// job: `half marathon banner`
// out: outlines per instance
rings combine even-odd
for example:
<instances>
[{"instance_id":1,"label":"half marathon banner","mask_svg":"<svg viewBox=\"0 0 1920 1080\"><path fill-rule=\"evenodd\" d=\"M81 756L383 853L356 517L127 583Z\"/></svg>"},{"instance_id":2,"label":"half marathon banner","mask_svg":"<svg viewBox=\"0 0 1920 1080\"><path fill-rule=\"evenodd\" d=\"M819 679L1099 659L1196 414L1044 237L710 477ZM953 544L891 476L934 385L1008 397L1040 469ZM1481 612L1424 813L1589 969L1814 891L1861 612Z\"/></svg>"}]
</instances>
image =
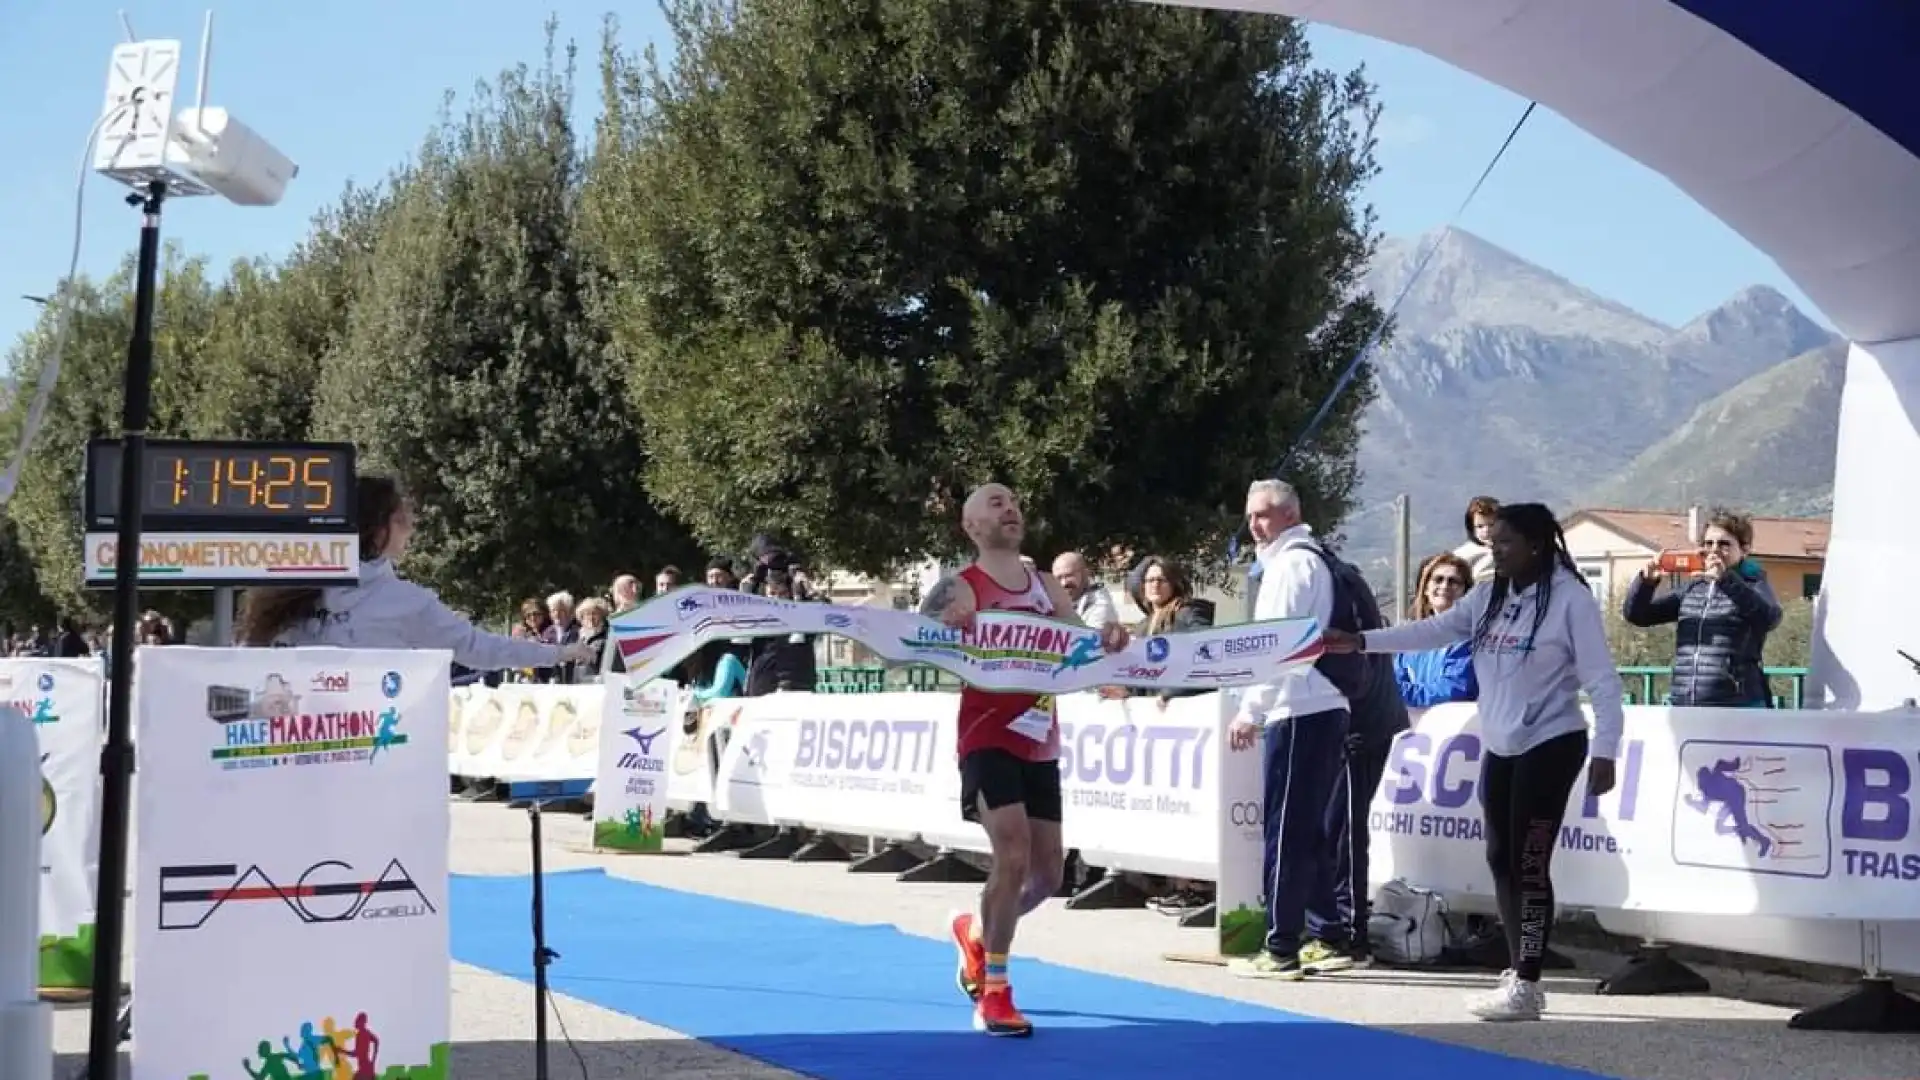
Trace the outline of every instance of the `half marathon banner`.
<instances>
[{"instance_id":1,"label":"half marathon banner","mask_svg":"<svg viewBox=\"0 0 1920 1080\"><path fill-rule=\"evenodd\" d=\"M133 1080L256 1080L260 1077L341 1076L443 1080L448 1074L449 1009L447 740L450 655L447 651L174 648L143 650L138 666L134 971L141 1033L132 1051Z\"/></svg>"},{"instance_id":2,"label":"half marathon banner","mask_svg":"<svg viewBox=\"0 0 1920 1080\"><path fill-rule=\"evenodd\" d=\"M685 700L677 684L662 680L634 683L629 676L611 675L604 685L597 774L593 790L593 843L596 848L631 853L659 853L663 848L670 752L682 737L686 716Z\"/></svg>"},{"instance_id":3,"label":"half marathon banner","mask_svg":"<svg viewBox=\"0 0 1920 1080\"><path fill-rule=\"evenodd\" d=\"M1920 893L1920 790L1920 727L1889 717L1845 712L1630 708L1615 792L1598 799L1586 796L1582 780L1570 800L1553 867L1556 895L1563 905L1708 915L1754 915L1861 920L1912 919ZM1370 812L1373 880L1399 877L1440 891L1489 895L1479 783L1484 753L1471 703L1428 709L1397 742Z\"/></svg>"},{"instance_id":4,"label":"half marathon banner","mask_svg":"<svg viewBox=\"0 0 1920 1080\"><path fill-rule=\"evenodd\" d=\"M1049 617L1005 612L981 612L970 627L959 631L911 612L779 600L750 593L697 586L674 590L612 620L611 632L636 683L657 677L713 639L829 633L855 641L890 662L929 664L983 690L1056 694L1116 685L1149 689L1214 689L1271 682L1320 656L1319 627L1313 619L1276 620L1135 639L1120 653L1104 653L1097 630Z\"/></svg>"},{"instance_id":5,"label":"half marathon banner","mask_svg":"<svg viewBox=\"0 0 1920 1080\"><path fill-rule=\"evenodd\" d=\"M103 725L103 670L96 659L13 659L0 659L0 702L14 706L33 722L39 748L41 824L39 987L58 992L90 988L93 958L98 836L98 797Z\"/></svg>"}]
</instances>

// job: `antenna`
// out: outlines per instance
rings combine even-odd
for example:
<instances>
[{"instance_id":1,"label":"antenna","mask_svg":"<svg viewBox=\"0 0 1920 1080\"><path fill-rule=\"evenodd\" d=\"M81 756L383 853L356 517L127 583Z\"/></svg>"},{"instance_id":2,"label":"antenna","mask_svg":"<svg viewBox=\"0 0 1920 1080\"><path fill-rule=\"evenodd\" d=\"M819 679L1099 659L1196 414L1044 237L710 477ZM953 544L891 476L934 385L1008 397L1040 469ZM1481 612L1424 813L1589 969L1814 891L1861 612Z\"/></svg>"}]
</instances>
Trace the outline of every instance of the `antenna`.
<instances>
[{"instance_id":1,"label":"antenna","mask_svg":"<svg viewBox=\"0 0 1920 1080\"><path fill-rule=\"evenodd\" d=\"M196 133L204 137L205 133L202 122L207 106L206 97L210 76L210 63L212 47L213 12L210 8L204 15L203 30L197 73L195 95L194 126Z\"/></svg>"},{"instance_id":2,"label":"antenna","mask_svg":"<svg viewBox=\"0 0 1920 1080\"><path fill-rule=\"evenodd\" d=\"M208 106L213 15L204 15L194 109L173 112L183 46L179 40L139 40L123 11L118 20L127 39L112 51L105 105L96 123L93 169L134 190L127 201L141 212L132 330L123 392L120 450L123 476L143 476L152 395L153 337L163 204L180 197L215 194L239 206L270 206L279 202L298 169L291 160L223 108ZM143 526L138 484L120 484L111 665L101 791L93 1008L89 1023L87 1075L93 1080L114 1076L127 1018L121 1014L121 963L126 924L125 903L133 763L131 690L140 581L138 565Z\"/></svg>"}]
</instances>

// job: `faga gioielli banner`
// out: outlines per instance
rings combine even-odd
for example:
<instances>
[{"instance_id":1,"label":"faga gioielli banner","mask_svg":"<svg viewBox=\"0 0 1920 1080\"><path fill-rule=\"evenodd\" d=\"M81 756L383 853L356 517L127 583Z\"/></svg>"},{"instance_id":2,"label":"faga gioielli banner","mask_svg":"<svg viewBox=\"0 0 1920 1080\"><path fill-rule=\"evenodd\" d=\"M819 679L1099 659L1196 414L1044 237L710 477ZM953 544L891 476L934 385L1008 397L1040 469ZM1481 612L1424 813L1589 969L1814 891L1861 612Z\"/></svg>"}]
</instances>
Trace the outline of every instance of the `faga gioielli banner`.
<instances>
[{"instance_id":1,"label":"faga gioielli banner","mask_svg":"<svg viewBox=\"0 0 1920 1080\"><path fill-rule=\"evenodd\" d=\"M209 649L171 647L140 651L136 683L137 731L134 977L139 1006L132 1060L134 1080L257 1080L263 1076L440 1080L448 1075L449 1007L447 746L450 654L444 651L373 651L326 649Z\"/></svg>"},{"instance_id":2,"label":"faga gioielli banner","mask_svg":"<svg viewBox=\"0 0 1920 1080\"><path fill-rule=\"evenodd\" d=\"M41 825L39 984L43 990L83 991L91 985L97 869L97 814L102 728L103 673L98 659L0 659L0 702L14 706L32 721L39 746Z\"/></svg>"},{"instance_id":3,"label":"faga gioielli banner","mask_svg":"<svg viewBox=\"0 0 1920 1080\"><path fill-rule=\"evenodd\" d=\"M598 769L594 787L594 847L629 853L657 853L663 849L664 821L668 804L668 756L682 735L686 712L680 686L670 681L654 679L634 686L625 675L613 675L605 685L600 728Z\"/></svg>"}]
</instances>

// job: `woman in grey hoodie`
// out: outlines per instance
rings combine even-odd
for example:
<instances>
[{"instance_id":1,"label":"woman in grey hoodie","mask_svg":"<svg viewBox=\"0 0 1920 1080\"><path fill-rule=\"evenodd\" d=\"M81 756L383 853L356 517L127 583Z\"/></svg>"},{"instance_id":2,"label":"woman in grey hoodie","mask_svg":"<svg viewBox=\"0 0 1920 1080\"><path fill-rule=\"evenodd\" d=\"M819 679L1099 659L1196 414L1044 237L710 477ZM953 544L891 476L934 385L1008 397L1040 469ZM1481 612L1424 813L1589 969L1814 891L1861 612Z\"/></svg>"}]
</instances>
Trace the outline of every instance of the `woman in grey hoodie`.
<instances>
[{"instance_id":1,"label":"woman in grey hoodie","mask_svg":"<svg viewBox=\"0 0 1920 1080\"><path fill-rule=\"evenodd\" d=\"M394 564L404 556L414 528L412 509L395 480L382 476L360 476L356 487L361 565L358 585L326 588L267 588L248 590L240 619L242 645L325 646L371 649L447 649L456 663L475 670L554 667L590 659L591 646L580 643L561 645L488 633L442 603L432 591L399 577Z\"/></svg>"},{"instance_id":2,"label":"woman in grey hoodie","mask_svg":"<svg viewBox=\"0 0 1920 1080\"><path fill-rule=\"evenodd\" d=\"M1323 638L1330 652L1414 652L1470 640L1479 684L1478 717L1485 750L1480 788L1484 807L1487 856L1513 967L1502 975L1498 990L1473 1004L1472 1013L1484 1020L1535 1020L1546 1004L1538 982L1555 911L1550 864L1573 789L1584 766L1589 794L1602 795L1613 789L1624 720L1623 690L1607 644L1599 605L1575 567L1553 513L1541 504L1515 504L1499 508L1488 540L1495 576L1446 611L1418 622L1357 634L1328 629ZM1579 698L1585 689L1594 715L1592 736Z\"/></svg>"}]
</instances>

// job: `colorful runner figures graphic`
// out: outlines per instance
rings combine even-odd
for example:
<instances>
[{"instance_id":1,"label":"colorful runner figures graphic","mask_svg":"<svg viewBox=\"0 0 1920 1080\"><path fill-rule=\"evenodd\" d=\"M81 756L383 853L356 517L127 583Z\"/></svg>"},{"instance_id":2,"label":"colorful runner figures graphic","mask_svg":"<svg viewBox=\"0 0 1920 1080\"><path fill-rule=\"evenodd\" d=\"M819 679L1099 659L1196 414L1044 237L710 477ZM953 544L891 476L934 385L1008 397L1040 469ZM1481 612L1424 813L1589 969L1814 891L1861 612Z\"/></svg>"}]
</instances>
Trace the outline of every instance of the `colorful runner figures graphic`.
<instances>
[{"instance_id":1,"label":"colorful runner figures graphic","mask_svg":"<svg viewBox=\"0 0 1920 1080\"><path fill-rule=\"evenodd\" d=\"M430 1064L418 1066L388 1065L383 1073L379 1064L381 1040L371 1027L366 1012L357 1014L351 1027L340 1028L333 1017L327 1017L317 1026L311 1021L300 1024L297 1044L294 1037L281 1037L279 1050L265 1038L257 1044L254 1056L241 1059L242 1070L253 1080L447 1080L448 1047L441 1043L432 1048ZM204 1074L188 1080L209 1080Z\"/></svg>"}]
</instances>

